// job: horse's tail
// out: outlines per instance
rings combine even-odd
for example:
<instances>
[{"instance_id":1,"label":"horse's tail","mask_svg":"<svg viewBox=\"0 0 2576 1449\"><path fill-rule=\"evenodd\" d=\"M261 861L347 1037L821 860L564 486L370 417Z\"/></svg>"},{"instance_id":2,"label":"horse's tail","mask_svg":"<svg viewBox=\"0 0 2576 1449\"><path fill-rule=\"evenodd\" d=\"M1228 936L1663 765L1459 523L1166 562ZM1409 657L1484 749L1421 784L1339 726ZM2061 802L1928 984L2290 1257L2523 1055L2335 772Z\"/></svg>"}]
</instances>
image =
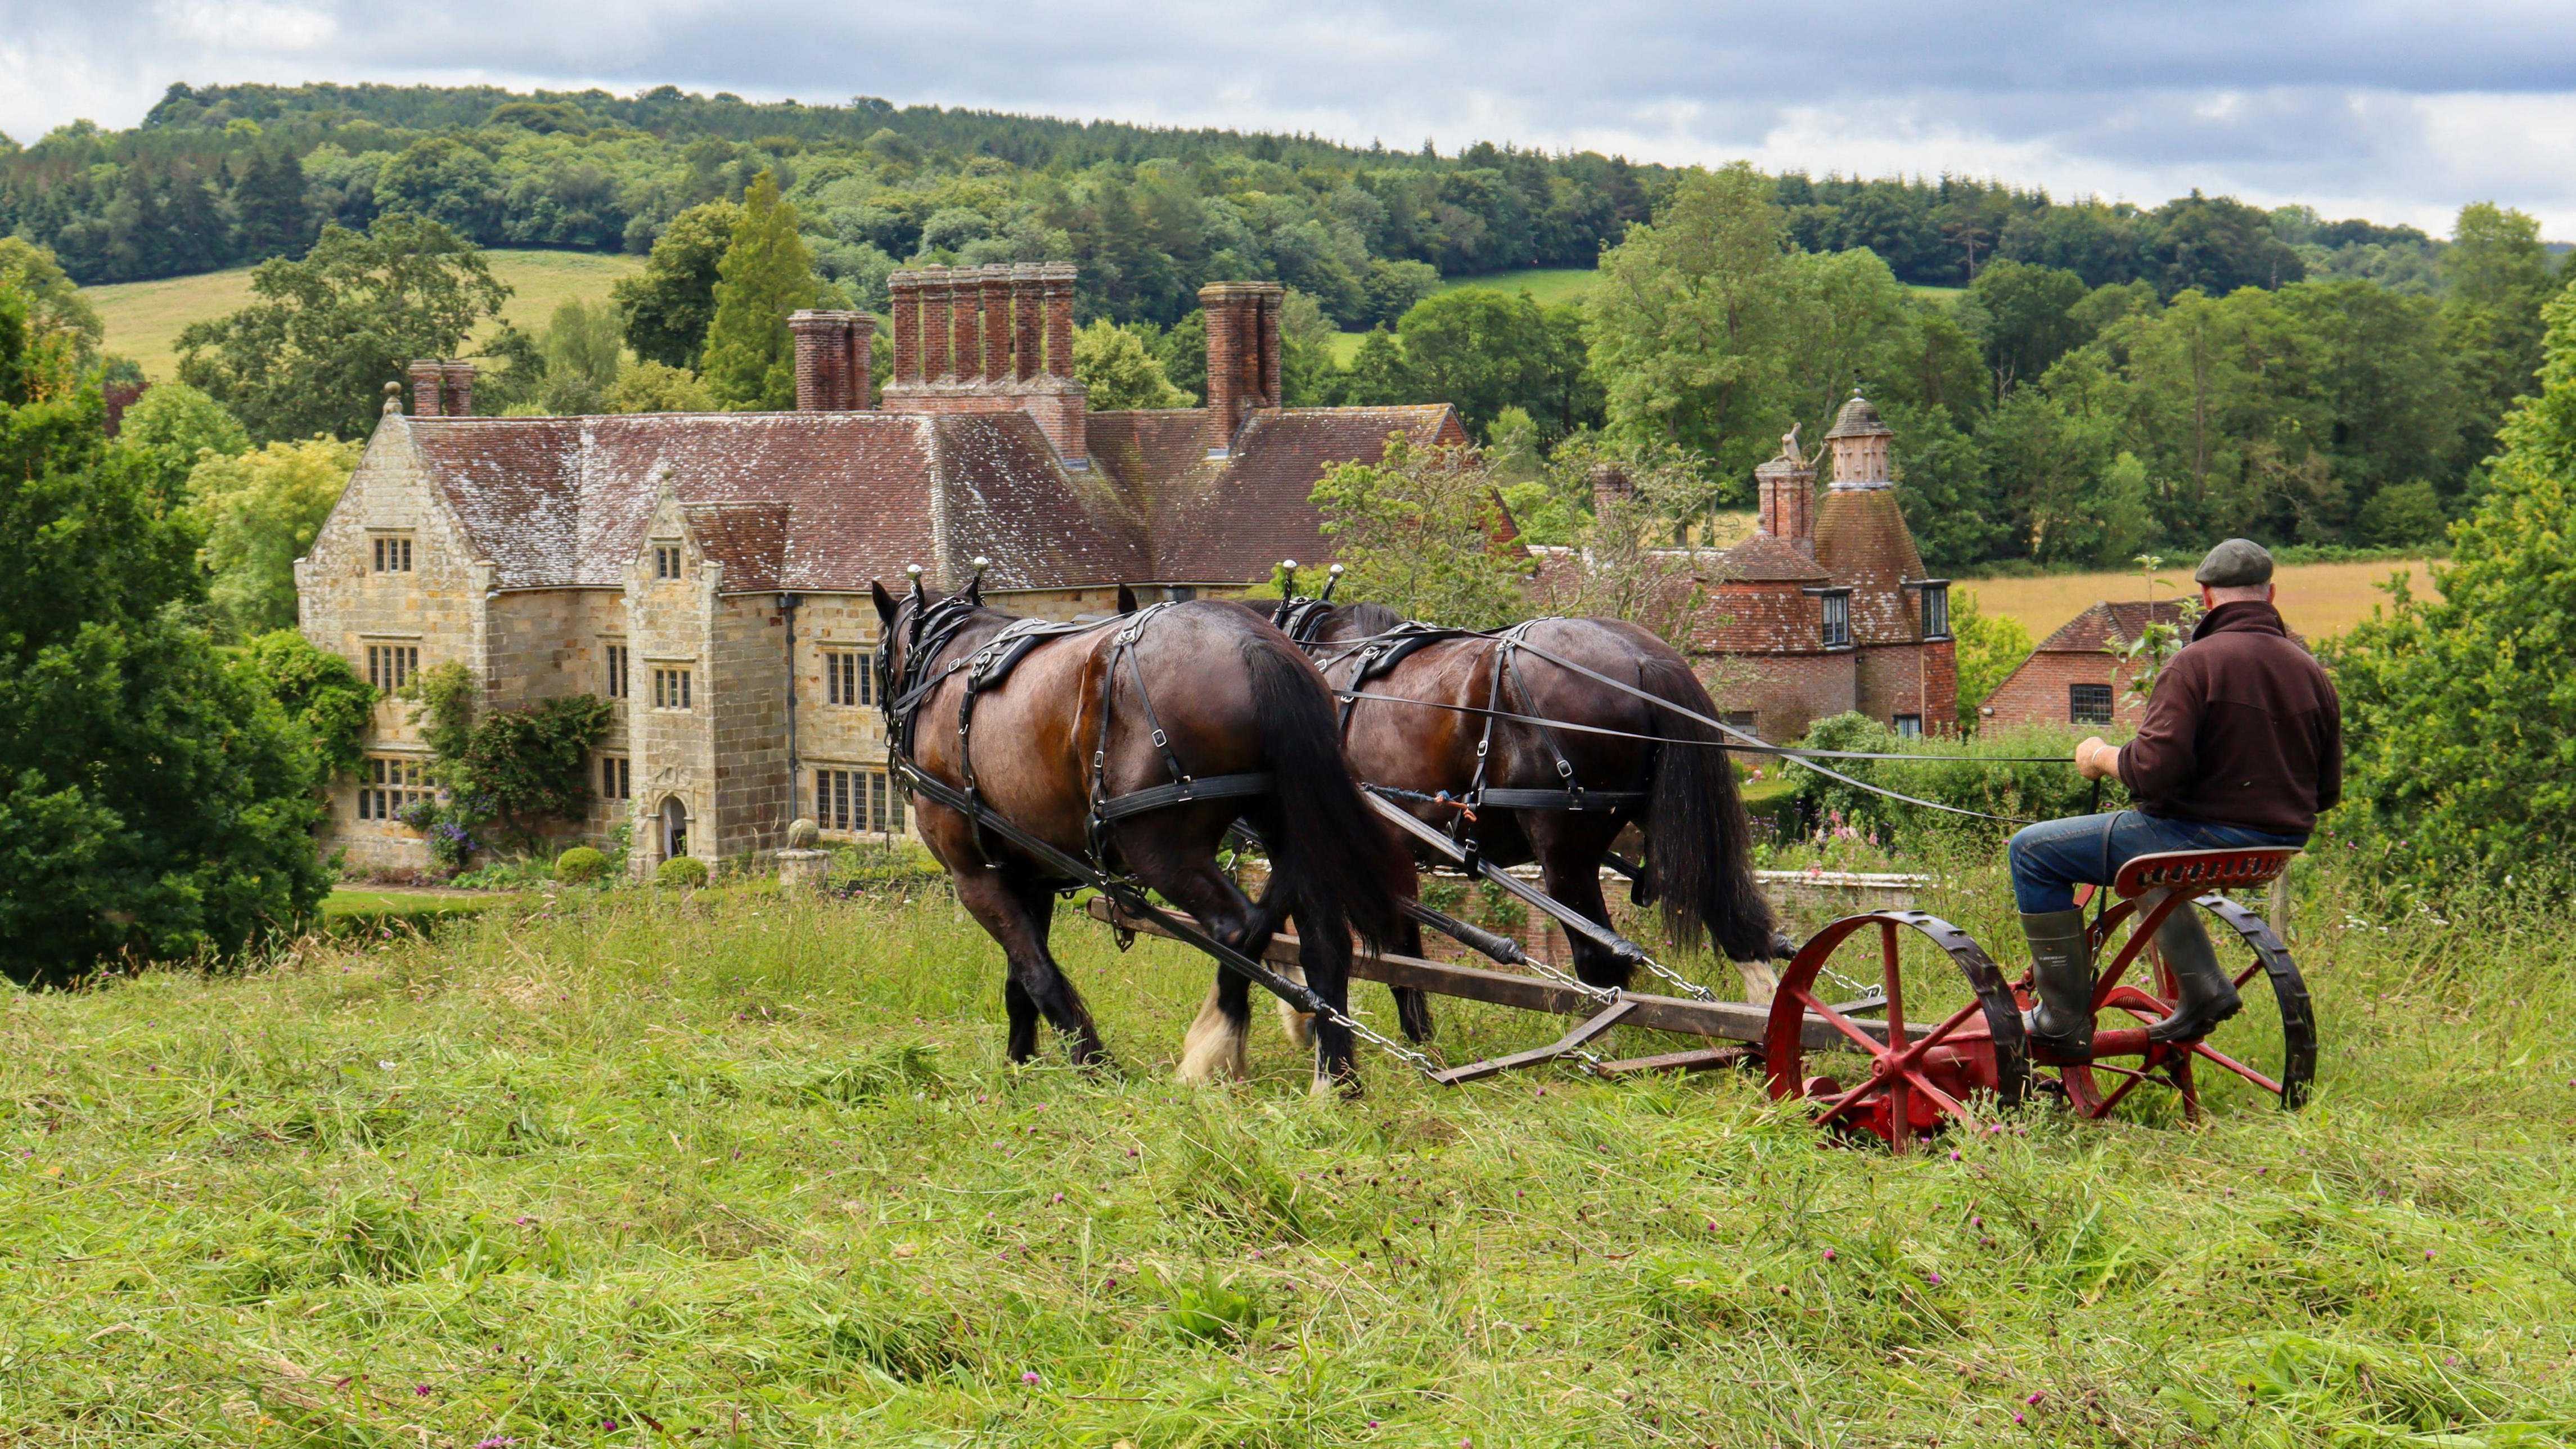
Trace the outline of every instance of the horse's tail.
<instances>
[{"instance_id":1,"label":"horse's tail","mask_svg":"<svg viewBox=\"0 0 2576 1449\"><path fill-rule=\"evenodd\" d=\"M1264 893L1286 911L1301 908L1339 937L1343 925L1376 948L1400 941L1404 925L1399 896L1412 885L1412 862L1363 798L1346 764L1331 694L1312 665L1285 642L1255 634L1242 644L1267 762L1277 784L1264 837L1272 865L1272 891Z\"/></svg>"},{"instance_id":2,"label":"horse's tail","mask_svg":"<svg viewBox=\"0 0 2576 1449\"><path fill-rule=\"evenodd\" d=\"M1652 731L1668 742L1657 747L1643 827L1647 882L1670 936L1687 945L1711 938L1731 961L1765 960L1774 957L1775 918L1753 875L1750 833L1730 757L1713 745L1721 738L1715 729L1668 710L1655 709ZM1639 660L1641 687L1661 700L1712 717L1716 706L1700 682L1682 660L1650 655Z\"/></svg>"}]
</instances>

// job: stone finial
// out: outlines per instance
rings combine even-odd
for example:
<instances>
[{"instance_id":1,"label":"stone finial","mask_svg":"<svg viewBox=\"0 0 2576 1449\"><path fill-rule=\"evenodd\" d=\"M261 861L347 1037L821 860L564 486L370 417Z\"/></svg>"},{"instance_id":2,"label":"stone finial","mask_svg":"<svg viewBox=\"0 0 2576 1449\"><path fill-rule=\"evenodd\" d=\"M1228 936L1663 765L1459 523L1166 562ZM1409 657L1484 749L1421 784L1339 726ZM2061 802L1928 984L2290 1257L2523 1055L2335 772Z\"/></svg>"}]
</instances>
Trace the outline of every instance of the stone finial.
<instances>
[{"instance_id":1,"label":"stone finial","mask_svg":"<svg viewBox=\"0 0 2576 1449\"><path fill-rule=\"evenodd\" d=\"M787 847L796 850L810 850L815 848L819 840L819 826L814 819L800 817L789 824L787 831Z\"/></svg>"}]
</instances>

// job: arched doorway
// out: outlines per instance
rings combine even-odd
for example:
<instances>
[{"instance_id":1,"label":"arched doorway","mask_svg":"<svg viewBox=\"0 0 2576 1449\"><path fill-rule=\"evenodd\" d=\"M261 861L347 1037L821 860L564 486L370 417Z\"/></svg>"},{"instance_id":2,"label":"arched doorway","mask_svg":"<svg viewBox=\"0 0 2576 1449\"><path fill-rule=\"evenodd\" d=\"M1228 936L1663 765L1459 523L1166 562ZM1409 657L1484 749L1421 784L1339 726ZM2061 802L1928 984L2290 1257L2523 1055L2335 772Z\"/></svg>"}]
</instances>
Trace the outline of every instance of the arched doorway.
<instances>
[{"instance_id":1,"label":"arched doorway","mask_svg":"<svg viewBox=\"0 0 2576 1449\"><path fill-rule=\"evenodd\" d=\"M675 795L666 798L660 811L659 824L663 860L675 859L689 854L687 809L681 799Z\"/></svg>"}]
</instances>

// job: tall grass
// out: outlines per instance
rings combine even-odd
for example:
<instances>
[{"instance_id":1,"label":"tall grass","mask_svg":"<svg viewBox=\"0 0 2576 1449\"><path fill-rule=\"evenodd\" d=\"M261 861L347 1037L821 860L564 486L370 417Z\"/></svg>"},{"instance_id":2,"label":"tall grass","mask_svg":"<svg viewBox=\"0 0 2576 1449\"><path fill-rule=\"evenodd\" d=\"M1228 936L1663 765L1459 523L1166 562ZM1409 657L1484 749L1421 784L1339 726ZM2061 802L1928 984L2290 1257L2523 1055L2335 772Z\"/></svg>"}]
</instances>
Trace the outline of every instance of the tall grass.
<instances>
[{"instance_id":1,"label":"tall grass","mask_svg":"<svg viewBox=\"0 0 2576 1449\"><path fill-rule=\"evenodd\" d=\"M1209 967L1149 940L1126 954L1068 915L1056 939L1124 1065L1100 1074L1002 1062L998 951L942 897L901 904L615 894L356 942L313 942L237 977L152 972L79 993L0 1000L0 1444L624 1445L1095 1444L2540 1444L2576 1436L2571 1200L2569 927L2511 902L2382 921L2326 874L2310 884L2300 945L2327 1033L2318 1099L2295 1117L2238 1105L2197 1130L2142 1119L2076 1125L2044 1112L1906 1159L1832 1146L1729 1075L1599 1085L1559 1072L1441 1091L1371 1058L1364 1101L1309 1100L1304 1067L1265 1019L1249 1084L1190 1092L1167 1075ZM1443 1001L1442 1044L1454 1059L1551 1035L1556 1023ZM1925 902L1994 943L2010 928L2002 879L1981 866Z\"/></svg>"}]
</instances>

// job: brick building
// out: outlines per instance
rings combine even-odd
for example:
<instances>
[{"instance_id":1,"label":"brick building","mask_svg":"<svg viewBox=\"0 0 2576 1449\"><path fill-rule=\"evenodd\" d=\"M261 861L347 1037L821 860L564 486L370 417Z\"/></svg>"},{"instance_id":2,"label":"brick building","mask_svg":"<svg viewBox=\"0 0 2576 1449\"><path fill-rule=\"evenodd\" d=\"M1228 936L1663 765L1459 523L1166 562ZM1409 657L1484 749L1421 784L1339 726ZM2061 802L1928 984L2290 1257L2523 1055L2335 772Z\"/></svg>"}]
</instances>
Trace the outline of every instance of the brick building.
<instances>
[{"instance_id":1,"label":"brick building","mask_svg":"<svg viewBox=\"0 0 2576 1449\"><path fill-rule=\"evenodd\" d=\"M485 707L513 707L584 691L609 697L619 712L592 765L594 808L564 835L604 843L626 825L639 872L676 853L709 858L776 847L792 817L813 816L831 838L903 831L903 804L884 774L885 746L868 666L878 624L867 590L918 562L935 589L962 586L975 556L990 556L986 595L1009 612L1057 617L1109 612L1120 582L1166 597L1244 588L1281 557L1330 558L1309 491L1330 464L1380 457L1390 433L1427 447L1466 441L1448 407L1282 408L1277 285L1230 283L1206 288L1210 398L1197 410L1092 413L1071 371L1072 268L1017 266L899 272L892 281L895 375L870 407L871 316L811 311L793 317L798 394L794 412L514 418L470 416L472 368L458 363L414 363L409 416L391 399L348 487L297 570L302 632L388 690L441 661L462 661L481 679ZM369 869L424 867L426 844L395 816L419 791L427 750L400 700L377 706L364 774L336 787L322 845Z\"/></svg>"},{"instance_id":2,"label":"brick building","mask_svg":"<svg viewBox=\"0 0 2576 1449\"><path fill-rule=\"evenodd\" d=\"M1799 454L1793 432L1776 457L1756 468L1759 500L1755 534L1716 556L1691 647L1701 657L1733 664L1713 671L1720 701L1737 724L1773 741L1795 739L1816 720L1855 709L1889 724L1903 735L1955 728L1957 692L1955 649L1948 622L1947 580L1929 577L1893 492L1891 431L1857 392L1840 411L1825 441L1829 486L1817 493L1815 463Z\"/></svg>"},{"instance_id":3,"label":"brick building","mask_svg":"<svg viewBox=\"0 0 2576 1449\"><path fill-rule=\"evenodd\" d=\"M2134 729L2142 717L2144 701L2127 687L2135 672L2112 652L2133 644L2151 622L2179 628L2186 622L2181 603L2175 601L2118 603L2098 601L2039 643L2028 658L1979 706L1978 714L1982 725L2048 724L2093 729Z\"/></svg>"}]
</instances>

